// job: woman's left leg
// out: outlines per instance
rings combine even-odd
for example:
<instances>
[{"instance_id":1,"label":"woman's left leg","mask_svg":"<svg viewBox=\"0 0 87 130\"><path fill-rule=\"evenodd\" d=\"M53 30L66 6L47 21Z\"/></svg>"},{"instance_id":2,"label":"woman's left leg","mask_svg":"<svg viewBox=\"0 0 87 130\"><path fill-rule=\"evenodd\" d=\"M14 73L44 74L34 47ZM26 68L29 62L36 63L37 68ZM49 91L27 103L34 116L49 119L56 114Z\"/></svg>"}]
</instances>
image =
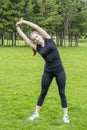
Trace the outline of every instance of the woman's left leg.
<instances>
[{"instance_id":1,"label":"woman's left leg","mask_svg":"<svg viewBox=\"0 0 87 130\"><path fill-rule=\"evenodd\" d=\"M61 100L61 104L63 108L67 108L67 101L65 91L66 79L66 75L64 71L62 71L58 74L57 72L56 76L56 80L58 87L59 93Z\"/></svg>"},{"instance_id":2,"label":"woman's left leg","mask_svg":"<svg viewBox=\"0 0 87 130\"><path fill-rule=\"evenodd\" d=\"M59 93L61 100L61 104L64 112L64 116L63 119L65 123L69 123L68 110L67 104L67 100L65 91L66 79L66 75L64 70L60 71L62 72L56 74L56 80L58 87Z\"/></svg>"}]
</instances>

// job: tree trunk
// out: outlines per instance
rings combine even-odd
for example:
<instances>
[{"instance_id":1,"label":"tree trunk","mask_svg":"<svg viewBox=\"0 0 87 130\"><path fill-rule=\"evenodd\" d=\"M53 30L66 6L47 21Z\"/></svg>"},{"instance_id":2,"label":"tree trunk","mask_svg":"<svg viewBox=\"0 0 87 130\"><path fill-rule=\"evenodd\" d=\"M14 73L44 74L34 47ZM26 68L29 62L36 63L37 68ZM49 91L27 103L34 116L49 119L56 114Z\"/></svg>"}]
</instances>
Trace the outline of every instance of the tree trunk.
<instances>
[{"instance_id":1,"label":"tree trunk","mask_svg":"<svg viewBox=\"0 0 87 130\"><path fill-rule=\"evenodd\" d=\"M1 35L1 45L4 46L4 32L2 30Z\"/></svg>"},{"instance_id":2,"label":"tree trunk","mask_svg":"<svg viewBox=\"0 0 87 130\"><path fill-rule=\"evenodd\" d=\"M64 46L66 46L66 37L68 34L68 28L67 21L65 21L64 24L63 36L64 40Z\"/></svg>"},{"instance_id":3,"label":"tree trunk","mask_svg":"<svg viewBox=\"0 0 87 130\"><path fill-rule=\"evenodd\" d=\"M14 41L16 47L16 30L14 33Z\"/></svg>"},{"instance_id":4,"label":"tree trunk","mask_svg":"<svg viewBox=\"0 0 87 130\"><path fill-rule=\"evenodd\" d=\"M18 46L20 46L20 41L19 43L20 39L19 41L19 36L18 34Z\"/></svg>"},{"instance_id":5,"label":"tree trunk","mask_svg":"<svg viewBox=\"0 0 87 130\"><path fill-rule=\"evenodd\" d=\"M66 36L64 32L64 47L66 47Z\"/></svg>"},{"instance_id":6,"label":"tree trunk","mask_svg":"<svg viewBox=\"0 0 87 130\"><path fill-rule=\"evenodd\" d=\"M71 32L69 30L68 39L68 46L71 46Z\"/></svg>"},{"instance_id":7,"label":"tree trunk","mask_svg":"<svg viewBox=\"0 0 87 130\"><path fill-rule=\"evenodd\" d=\"M70 30L68 36L68 46L72 46L72 40L73 34Z\"/></svg>"},{"instance_id":8,"label":"tree trunk","mask_svg":"<svg viewBox=\"0 0 87 130\"><path fill-rule=\"evenodd\" d=\"M59 45L59 41L58 32L56 30L56 41L58 47Z\"/></svg>"},{"instance_id":9,"label":"tree trunk","mask_svg":"<svg viewBox=\"0 0 87 130\"><path fill-rule=\"evenodd\" d=\"M71 31L71 45L72 47L73 37L73 33Z\"/></svg>"},{"instance_id":10,"label":"tree trunk","mask_svg":"<svg viewBox=\"0 0 87 130\"><path fill-rule=\"evenodd\" d=\"M13 31L12 36L12 46L15 46L15 35Z\"/></svg>"},{"instance_id":11,"label":"tree trunk","mask_svg":"<svg viewBox=\"0 0 87 130\"><path fill-rule=\"evenodd\" d=\"M7 46L10 46L9 41L9 34L8 32L6 37L7 39Z\"/></svg>"},{"instance_id":12,"label":"tree trunk","mask_svg":"<svg viewBox=\"0 0 87 130\"><path fill-rule=\"evenodd\" d=\"M60 35L60 46L63 46L63 41L62 32Z\"/></svg>"},{"instance_id":13,"label":"tree trunk","mask_svg":"<svg viewBox=\"0 0 87 130\"><path fill-rule=\"evenodd\" d=\"M75 36L75 46L78 47L78 33L76 33Z\"/></svg>"}]
</instances>

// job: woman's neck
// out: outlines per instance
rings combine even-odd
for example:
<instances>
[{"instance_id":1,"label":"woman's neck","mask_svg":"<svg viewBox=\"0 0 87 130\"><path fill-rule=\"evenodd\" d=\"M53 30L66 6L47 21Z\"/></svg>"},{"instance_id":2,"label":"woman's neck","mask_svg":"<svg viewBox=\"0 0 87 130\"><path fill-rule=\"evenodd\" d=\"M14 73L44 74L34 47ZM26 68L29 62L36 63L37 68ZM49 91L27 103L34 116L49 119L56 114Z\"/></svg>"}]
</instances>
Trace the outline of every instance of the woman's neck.
<instances>
[{"instance_id":1,"label":"woman's neck","mask_svg":"<svg viewBox=\"0 0 87 130\"><path fill-rule=\"evenodd\" d=\"M45 43L44 38L41 43L41 46L44 47L45 45Z\"/></svg>"}]
</instances>

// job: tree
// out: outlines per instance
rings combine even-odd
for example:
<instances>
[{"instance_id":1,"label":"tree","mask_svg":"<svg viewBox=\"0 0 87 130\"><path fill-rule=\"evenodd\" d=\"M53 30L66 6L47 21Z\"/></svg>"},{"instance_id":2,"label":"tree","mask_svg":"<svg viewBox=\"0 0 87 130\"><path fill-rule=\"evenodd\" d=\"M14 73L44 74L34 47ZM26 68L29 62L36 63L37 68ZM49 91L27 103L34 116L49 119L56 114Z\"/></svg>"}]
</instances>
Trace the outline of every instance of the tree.
<instances>
[{"instance_id":1,"label":"tree","mask_svg":"<svg viewBox=\"0 0 87 130\"><path fill-rule=\"evenodd\" d=\"M2 42L2 46L4 43L4 36L6 32L7 35L6 31L7 32L8 32L10 33L9 34L14 32L15 32L15 24L17 20L20 15L20 11L18 11L22 9L20 8L22 3L20 1L22 0L15 0L17 1L11 0L3 0L5 1L0 1L0 5L2 5L0 9L0 31ZM13 39L12 42L13 44ZM10 37L11 39L11 36Z\"/></svg>"},{"instance_id":2,"label":"tree","mask_svg":"<svg viewBox=\"0 0 87 130\"><path fill-rule=\"evenodd\" d=\"M66 47L66 36L68 36L68 45L71 46L72 46L72 39L74 35L75 37L75 46L78 46L78 39L82 23L84 22L80 20L80 15L82 19L83 16L81 14L84 8L84 5L87 7L85 3L85 1L81 0L66 0L66 1L64 0L60 1L62 0L58 0L57 3L59 6L58 11L61 16L62 16L63 20L63 21L59 29L59 32L61 28L62 30L62 31L60 35L61 43L62 45L63 43L63 38L64 40L64 44ZM83 20L86 21L86 18ZM86 14L85 15L86 17Z\"/></svg>"},{"instance_id":3,"label":"tree","mask_svg":"<svg viewBox=\"0 0 87 130\"><path fill-rule=\"evenodd\" d=\"M27 20L29 20L35 23L36 23L42 27L53 36L56 36L57 45L64 46L62 45L66 46L66 37L68 37L68 45L71 46L72 46L72 41L74 36L75 41L75 45L78 46L78 40L79 36L83 35L87 36L87 1L85 0L49 0L51 1L47 0L4 0L4 2L2 1L0 1L0 5L2 5L0 9L0 33L2 41L2 46L4 43L4 34L7 39L7 34L9 38L12 39L12 45L16 44L16 36L17 34L15 26L16 21L20 19L22 17ZM25 26L23 26L23 30L28 36L28 34L31 30L32 29ZM15 43L14 41L15 38Z\"/></svg>"},{"instance_id":4,"label":"tree","mask_svg":"<svg viewBox=\"0 0 87 130\"><path fill-rule=\"evenodd\" d=\"M70 29L71 33L73 33L73 34L75 37L75 46L78 46L78 39L81 34L85 31L86 33L87 27L87 15L86 17L87 12L87 8L85 8L85 1L79 0L80 1L76 1L76 3L74 7L76 8L74 8L75 12L75 14L74 12L72 16L71 17L71 21L70 25L71 31ZM85 29L84 27L85 25Z\"/></svg>"}]
</instances>

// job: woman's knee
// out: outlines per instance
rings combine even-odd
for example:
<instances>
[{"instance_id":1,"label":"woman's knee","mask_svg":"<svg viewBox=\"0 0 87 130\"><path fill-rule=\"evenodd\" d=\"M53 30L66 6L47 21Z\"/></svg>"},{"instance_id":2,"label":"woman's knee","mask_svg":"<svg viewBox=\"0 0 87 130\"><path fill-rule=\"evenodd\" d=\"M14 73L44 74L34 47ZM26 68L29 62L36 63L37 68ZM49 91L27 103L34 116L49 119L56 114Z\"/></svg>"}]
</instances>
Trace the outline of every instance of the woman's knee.
<instances>
[{"instance_id":1,"label":"woman's knee","mask_svg":"<svg viewBox=\"0 0 87 130\"><path fill-rule=\"evenodd\" d=\"M65 90L63 90L59 91L59 93L61 98L65 98L66 97Z\"/></svg>"}]
</instances>

